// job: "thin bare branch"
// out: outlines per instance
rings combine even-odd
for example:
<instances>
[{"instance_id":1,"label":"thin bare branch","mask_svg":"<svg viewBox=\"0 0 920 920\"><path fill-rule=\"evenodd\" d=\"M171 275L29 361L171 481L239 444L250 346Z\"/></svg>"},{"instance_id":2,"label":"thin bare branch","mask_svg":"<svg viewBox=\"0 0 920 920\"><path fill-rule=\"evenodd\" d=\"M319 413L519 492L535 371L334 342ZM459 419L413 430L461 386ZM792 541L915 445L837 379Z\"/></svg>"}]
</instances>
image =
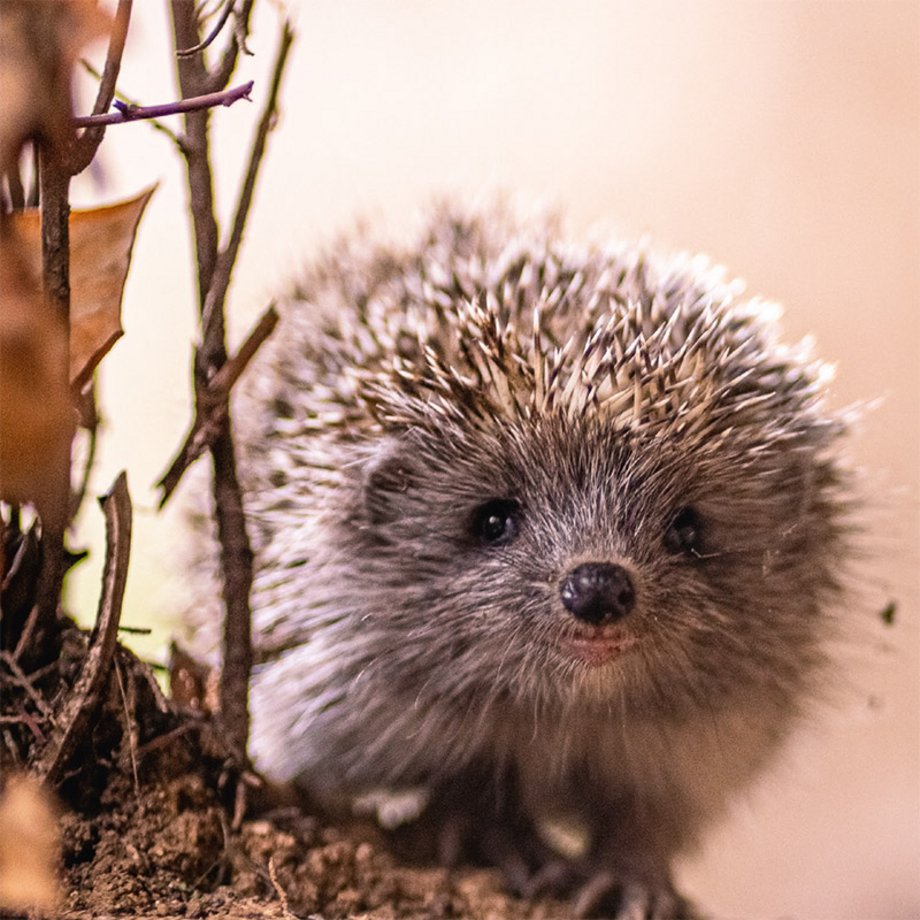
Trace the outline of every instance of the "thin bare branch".
<instances>
[{"instance_id":1,"label":"thin bare branch","mask_svg":"<svg viewBox=\"0 0 920 920\"><path fill-rule=\"evenodd\" d=\"M94 114L104 113L109 107L114 97L116 85L119 73L132 11L133 0L119 0L115 15L105 62L104 68L93 109Z\"/></svg>"},{"instance_id":2,"label":"thin bare branch","mask_svg":"<svg viewBox=\"0 0 920 920\"><path fill-rule=\"evenodd\" d=\"M274 303L271 303L261 316L234 356L227 361L213 377L208 388L209 396L221 402L225 402L231 389L263 343L273 331L279 319Z\"/></svg>"},{"instance_id":3,"label":"thin bare branch","mask_svg":"<svg viewBox=\"0 0 920 920\"><path fill-rule=\"evenodd\" d=\"M99 419L96 408L95 377L85 391L77 394L75 401L78 403L81 420L81 425L88 433L84 462L78 486L71 494L69 513L69 520L73 521L77 516L82 506L86 496L97 452Z\"/></svg>"},{"instance_id":4,"label":"thin bare branch","mask_svg":"<svg viewBox=\"0 0 920 920\"><path fill-rule=\"evenodd\" d=\"M30 610L18 639L14 652L14 658L18 661L22 660L32 645L36 634L39 617L40 606L42 601L41 597L37 597L36 602Z\"/></svg>"},{"instance_id":5,"label":"thin bare branch","mask_svg":"<svg viewBox=\"0 0 920 920\"><path fill-rule=\"evenodd\" d=\"M167 125L156 118L147 118L146 120L152 128L166 135L179 150L183 153L183 140ZM142 108L141 103L120 91L116 90L115 97L122 102L129 106L136 108ZM101 75L86 58L82 58L80 62L85 69L93 76L98 79L101 79Z\"/></svg>"},{"instance_id":6,"label":"thin bare branch","mask_svg":"<svg viewBox=\"0 0 920 920\"><path fill-rule=\"evenodd\" d=\"M274 859L274 854L269 856L267 867L269 877L273 888L279 899L281 908L282 917L286 920L296 920L296 915L291 911L287 895L280 883L277 876L277 871Z\"/></svg>"},{"instance_id":7,"label":"thin bare branch","mask_svg":"<svg viewBox=\"0 0 920 920\"><path fill-rule=\"evenodd\" d=\"M270 89L253 141L243 185L240 192L228 241L218 257L213 277L206 297L202 322L202 333L205 352L209 351L209 326L215 310L222 310L250 210L254 191L269 135L277 119L278 100L281 83L294 35L289 23L284 21L279 46L273 68Z\"/></svg>"},{"instance_id":8,"label":"thin bare branch","mask_svg":"<svg viewBox=\"0 0 920 920\"><path fill-rule=\"evenodd\" d=\"M223 579L223 592L226 609L222 649L222 664L219 684L220 722L230 748L239 764L246 764L249 727L248 690L253 661L250 598L253 574L253 555L247 532L241 490L237 475L230 416L225 415L218 435L211 447L214 474L213 486Z\"/></svg>"},{"instance_id":9,"label":"thin bare branch","mask_svg":"<svg viewBox=\"0 0 920 920\"><path fill-rule=\"evenodd\" d=\"M114 673L122 704L122 711L124 719L124 736L127 740L128 753L132 770L135 797L140 798L140 787L137 758L138 738L136 684L136 680L132 672L127 671L128 689L126 690L121 667L116 654L114 660Z\"/></svg>"},{"instance_id":10,"label":"thin bare branch","mask_svg":"<svg viewBox=\"0 0 920 920\"><path fill-rule=\"evenodd\" d=\"M228 413L221 421L219 433L211 445L214 474L214 492L226 608L219 690L220 717L232 751L245 764L249 729L248 688L253 659L251 631L251 612L249 600L252 582L252 552L247 533L241 491L237 478L230 417ZM224 302L245 226L268 135L276 118L278 94L294 33L285 20L282 26L278 52L273 66L271 88L255 136L229 239L217 261L203 306L202 321L203 342L196 359L200 379L210 380L226 363ZM202 394L204 389L199 382L197 393Z\"/></svg>"},{"instance_id":11,"label":"thin bare branch","mask_svg":"<svg viewBox=\"0 0 920 920\"><path fill-rule=\"evenodd\" d=\"M106 521L106 552L101 593L96 623L89 640L87 651L79 676L55 717L57 728L33 766L34 772L44 781L53 785L61 778L63 769L88 726L105 687L115 651L130 552L132 507L125 472L117 477L110 493L101 501Z\"/></svg>"},{"instance_id":12,"label":"thin bare branch","mask_svg":"<svg viewBox=\"0 0 920 920\"><path fill-rule=\"evenodd\" d=\"M278 315L273 304L268 307L235 355L227 361L213 377L204 392L197 400L196 418L179 452L167 471L156 485L163 490L159 504L162 508L175 489L185 471L213 442L219 433L222 420L228 409L228 398L231 389L258 349L273 331L278 320Z\"/></svg>"},{"instance_id":13,"label":"thin bare branch","mask_svg":"<svg viewBox=\"0 0 920 920\"><path fill-rule=\"evenodd\" d=\"M48 146L43 146L39 158L41 199L41 220L43 283L46 297L60 313L63 320L69 326L70 293L69 270L69 187L70 177L65 167Z\"/></svg>"},{"instance_id":14,"label":"thin bare branch","mask_svg":"<svg viewBox=\"0 0 920 920\"><path fill-rule=\"evenodd\" d=\"M117 111L98 115L80 116L73 119L75 126L121 124L146 119L155 119L170 115L195 111L220 106L229 106L241 99L250 100L250 95L253 85L253 80L224 91L179 100L174 102L147 106L142 106L118 101L114 103Z\"/></svg>"},{"instance_id":15,"label":"thin bare branch","mask_svg":"<svg viewBox=\"0 0 920 920\"><path fill-rule=\"evenodd\" d=\"M35 689L28 677L19 666L14 656L5 651L0 651L0 659L6 665L14 680L26 693L44 718L53 723L53 714L44 699Z\"/></svg>"},{"instance_id":16,"label":"thin bare branch","mask_svg":"<svg viewBox=\"0 0 920 920\"><path fill-rule=\"evenodd\" d=\"M198 271L199 310L202 310L218 253L218 228L215 216L212 173L209 150L209 108L184 113L184 139L183 152L186 161L188 176L189 206L191 213ZM208 75L201 55L177 59L177 72L181 97L188 98L217 91L223 88L208 86ZM175 48L185 48L197 44L200 40L195 5L187 0L172 0L170 7L172 13ZM196 383L201 375L196 368Z\"/></svg>"},{"instance_id":17,"label":"thin bare branch","mask_svg":"<svg viewBox=\"0 0 920 920\"><path fill-rule=\"evenodd\" d=\"M93 115L100 116L108 110L114 97L116 83L120 70L132 8L132 0L119 0L110 36L104 68L93 109ZM68 157L68 169L71 175L76 175L88 166L94 157L104 135L106 122L86 122L89 126L77 140Z\"/></svg>"},{"instance_id":18,"label":"thin bare branch","mask_svg":"<svg viewBox=\"0 0 920 920\"><path fill-rule=\"evenodd\" d=\"M235 69L237 63L239 52L249 53L245 46L249 31L249 22L253 4L253 0L242 0L239 10L236 12L232 39L228 45L220 62L208 76L210 90L215 91L225 87L229 81Z\"/></svg>"},{"instance_id":19,"label":"thin bare branch","mask_svg":"<svg viewBox=\"0 0 920 920\"><path fill-rule=\"evenodd\" d=\"M43 285L46 298L60 316L64 333L69 338L70 291L69 270L69 175L65 165L49 146L42 146L39 158L41 198L41 222ZM69 443L62 445L53 470L48 475L54 478L53 489L57 499L50 501L42 517L42 561L34 610L27 625L30 636L41 635L54 628L65 568L63 543L68 514L70 487L69 479L70 447ZM59 369L63 377L62 383L66 388L68 368L64 366Z\"/></svg>"},{"instance_id":20,"label":"thin bare branch","mask_svg":"<svg viewBox=\"0 0 920 920\"><path fill-rule=\"evenodd\" d=\"M213 43L222 30L233 10L234 4L234 0L224 0L218 19L211 31L203 40L196 45L190 48L180 49L176 51L176 57L184 57L193 55L202 52Z\"/></svg>"},{"instance_id":21,"label":"thin bare branch","mask_svg":"<svg viewBox=\"0 0 920 920\"><path fill-rule=\"evenodd\" d=\"M224 303L252 198L256 178L264 151L265 141L275 116L278 87L291 40L290 28L285 23L272 89L255 140L228 244L221 251L215 214L209 146L209 111L185 113L188 183L198 266L202 343L195 353L196 424L212 427L200 448L186 443L177 460L181 476L184 452L202 448L208 442L213 461L213 485L226 614L220 684L220 719L229 745L238 763L245 764L248 737L248 684L252 663L250 595L252 581L252 551L247 534L241 491L236 471L231 425L226 396L217 402L218 409L213 422L210 422L214 398L209 386L227 362ZM233 37L218 68L209 73L201 54L177 59L180 88L183 97L209 91L216 92L226 86L244 44L253 0L241 0ZM199 24L193 8L182 0L171 0L175 46L179 50L201 43Z\"/></svg>"}]
</instances>

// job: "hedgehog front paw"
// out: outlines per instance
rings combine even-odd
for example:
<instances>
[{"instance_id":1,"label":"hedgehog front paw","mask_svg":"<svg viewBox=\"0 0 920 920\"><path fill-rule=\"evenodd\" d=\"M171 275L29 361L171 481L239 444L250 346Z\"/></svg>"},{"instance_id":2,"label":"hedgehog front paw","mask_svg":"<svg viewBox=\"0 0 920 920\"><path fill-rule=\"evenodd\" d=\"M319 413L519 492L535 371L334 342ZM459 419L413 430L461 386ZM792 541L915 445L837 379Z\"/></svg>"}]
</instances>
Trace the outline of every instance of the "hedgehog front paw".
<instances>
[{"instance_id":1,"label":"hedgehog front paw","mask_svg":"<svg viewBox=\"0 0 920 920\"><path fill-rule=\"evenodd\" d=\"M441 823L438 836L438 852L440 863L447 865L458 865L466 861L491 866L499 870L507 888L517 896L526 896L538 867L547 865L552 859L553 853L527 823L506 814L491 820L484 820L482 816L464 812L455 814Z\"/></svg>"},{"instance_id":2,"label":"hedgehog front paw","mask_svg":"<svg viewBox=\"0 0 920 920\"><path fill-rule=\"evenodd\" d=\"M579 918L609 917L613 920L695 920L688 903L680 897L670 884L654 886L633 880L621 880L612 872L601 870L582 885L572 901L574 914Z\"/></svg>"},{"instance_id":3,"label":"hedgehog front paw","mask_svg":"<svg viewBox=\"0 0 920 920\"><path fill-rule=\"evenodd\" d=\"M687 901L678 894L669 880L654 882L644 881L599 865L562 860L549 862L532 876L524 892L529 897L550 894L568 899L572 906L573 916L585 920L679 920L698 920L698 916Z\"/></svg>"}]
</instances>

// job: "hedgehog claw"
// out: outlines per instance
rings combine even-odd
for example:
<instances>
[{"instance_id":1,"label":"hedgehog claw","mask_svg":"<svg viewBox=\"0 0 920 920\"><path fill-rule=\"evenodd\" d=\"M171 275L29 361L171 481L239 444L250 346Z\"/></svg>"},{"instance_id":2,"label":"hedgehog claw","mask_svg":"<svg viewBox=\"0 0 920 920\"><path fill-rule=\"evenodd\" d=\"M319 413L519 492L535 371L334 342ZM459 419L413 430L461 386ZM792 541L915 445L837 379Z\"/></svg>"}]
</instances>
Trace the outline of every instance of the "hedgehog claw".
<instances>
[{"instance_id":1,"label":"hedgehog claw","mask_svg":"<svg viewBox=\"0 0 920 920\"><path fill-rule=\"evenodd\" d=\"M584 920L603 917L612 920L693 920L694 916L689 904L679 897L669 884L655 887L633 880L623 880L622 876L609 869L595 869L563 860L555 860L547 863L532 875L527 885L522 891L525 897L532 898L552 894L571 898L573 916Z\"/></svg>"},{"instance_id":2,"label":"hedgehog claw","mask_svg":"<svg viewBox=\"0 0 920 920\"><path fill-rule=\"evenodd\" d=\"M555 859L547 862L531 875L526 884L521 890L522 896L529 899L552 894L571 889L576 880L575 873L571 862L560 859Z\"/></svg>"},{"instance_id":3,"label":"hedgehog claw","mask_svg":"<svg viewBox=\"0 0 920 920\"><path fill-rule=\"evenodd\" d=\"M670 887L654 888L637 881L620 881L614 873L604 870L598 872L583 885L573 899L573 910L577 918L588 918L609 917L613 920L693 920L694 916L688 903L679 897Z\"/></svg>"}]
</instances>

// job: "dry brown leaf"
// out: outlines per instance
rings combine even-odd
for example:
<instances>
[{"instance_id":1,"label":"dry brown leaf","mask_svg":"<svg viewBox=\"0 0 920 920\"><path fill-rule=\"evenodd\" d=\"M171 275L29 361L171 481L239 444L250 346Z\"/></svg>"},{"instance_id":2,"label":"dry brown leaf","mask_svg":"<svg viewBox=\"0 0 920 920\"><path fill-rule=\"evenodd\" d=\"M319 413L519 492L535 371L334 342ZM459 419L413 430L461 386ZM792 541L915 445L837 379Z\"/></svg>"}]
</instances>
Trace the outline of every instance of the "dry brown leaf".
<instances>
[{"instance_id":1,"label":"dry brown leaf","mask_svg":"<svg viewBox=\"0 0 920 920\"><path fill-rule=\"evenodd\" d=\"M59 835L55 808L46 790L35 779L22 775L14 775L7 779L0 801L0 909L14 911L38 910L53 911L58 907L60 899L56 870L59 860Z\"/></svg>"},{"instance_id":2,"label":"dry brown leaf","mask_svg":"<svg viewBox=\"0 0 920 920\"><path fill-rule=\"evenodd\" d=\"M156 187L152 186L134 198L114 205L92 209L72 211L70 217L70 283L71 287L70 382L75 389L82 389L103 357L123 333L121 322L121 302L137 228L142 214ZM36 210L28 209L9 216L27 244L31 269L36 279L41 279L41 250L40 219Z\"/></svg>"},{"instance_id":3,"label":"dry brown leaf","mask_svg":"<svg viewBox=\"0 0 920 920\"><path fill-rule=\"evenodd\" d=\"M72 386L82 388L89 380L99 362L123 333L121 325L121 301L139 221L156 187L152 186L134 198L108 207L72 212L70 226L71 252L71 318L70 373Z\"/></svg>"},{"instance_id":4,"label":"dry brown leaf","mask_svg":"<svg viewBox=\"0 0 920 920\"><path fill-rule=\"evenodd\" d=\"M65 327L57 312L46 303L40 284L29 264L28 248L6 220L0 223L0 498L13 502L31 502L47 524L63 526L66 519L69 487L68 474L69 445L74 429L74 414L66 376L60 372L67 358Z\"/></svg>"},{"instance_id":5,"label":"dry brown leaf","mask_svg":"<svg viewBox=\"0 0 920 920\"><path fill-rule=\"evenodd\" d=\"M37 2L33 0L3 0L0 10L0 88L0 171L16 165L22 144L26 138L38 135L48 139L60 148L65 146L73 136L70 83L73 64L85 44L106 34L111 27L111 17L99 9L95 0L57 0L53 2Z\"/></svg>"}]
</instances>

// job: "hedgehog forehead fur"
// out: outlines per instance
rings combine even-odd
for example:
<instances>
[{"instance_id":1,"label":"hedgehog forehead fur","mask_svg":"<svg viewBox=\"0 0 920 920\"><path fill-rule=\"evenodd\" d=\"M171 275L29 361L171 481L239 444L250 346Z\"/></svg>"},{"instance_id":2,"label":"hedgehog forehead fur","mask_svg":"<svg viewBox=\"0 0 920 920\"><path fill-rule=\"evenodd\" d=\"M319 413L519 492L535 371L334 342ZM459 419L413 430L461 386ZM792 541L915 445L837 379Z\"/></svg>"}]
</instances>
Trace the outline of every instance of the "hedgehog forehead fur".
<instances>
[{"instance_id":1,"label":"hedgehog forehead fur","mask_svg":"<svg viewBox=\"0 0 920 920\"><path fill-rule=\"evenodd\" d=\"M700 257L683 256L663 261L637 247L560 244L547 221L521 230L500 213L476 218L449 213L436 219L422 243L403 255L350 242L332 258L358 266L348 277L322 267L296 294L317 309L308 346L318 377L297 381L303 362L291 362L305 426L371 435L403 430L479 430L549 418L597 418L610 428L655 439L677 438L717 452L738 441L749 455L827 440L840 430L822 406L830 366L810 360L808 343L791 348L775 341L776 304L742 297L743 286ZM341 310L343 299L354 308Z\"/></svg>"}]
</instances>

